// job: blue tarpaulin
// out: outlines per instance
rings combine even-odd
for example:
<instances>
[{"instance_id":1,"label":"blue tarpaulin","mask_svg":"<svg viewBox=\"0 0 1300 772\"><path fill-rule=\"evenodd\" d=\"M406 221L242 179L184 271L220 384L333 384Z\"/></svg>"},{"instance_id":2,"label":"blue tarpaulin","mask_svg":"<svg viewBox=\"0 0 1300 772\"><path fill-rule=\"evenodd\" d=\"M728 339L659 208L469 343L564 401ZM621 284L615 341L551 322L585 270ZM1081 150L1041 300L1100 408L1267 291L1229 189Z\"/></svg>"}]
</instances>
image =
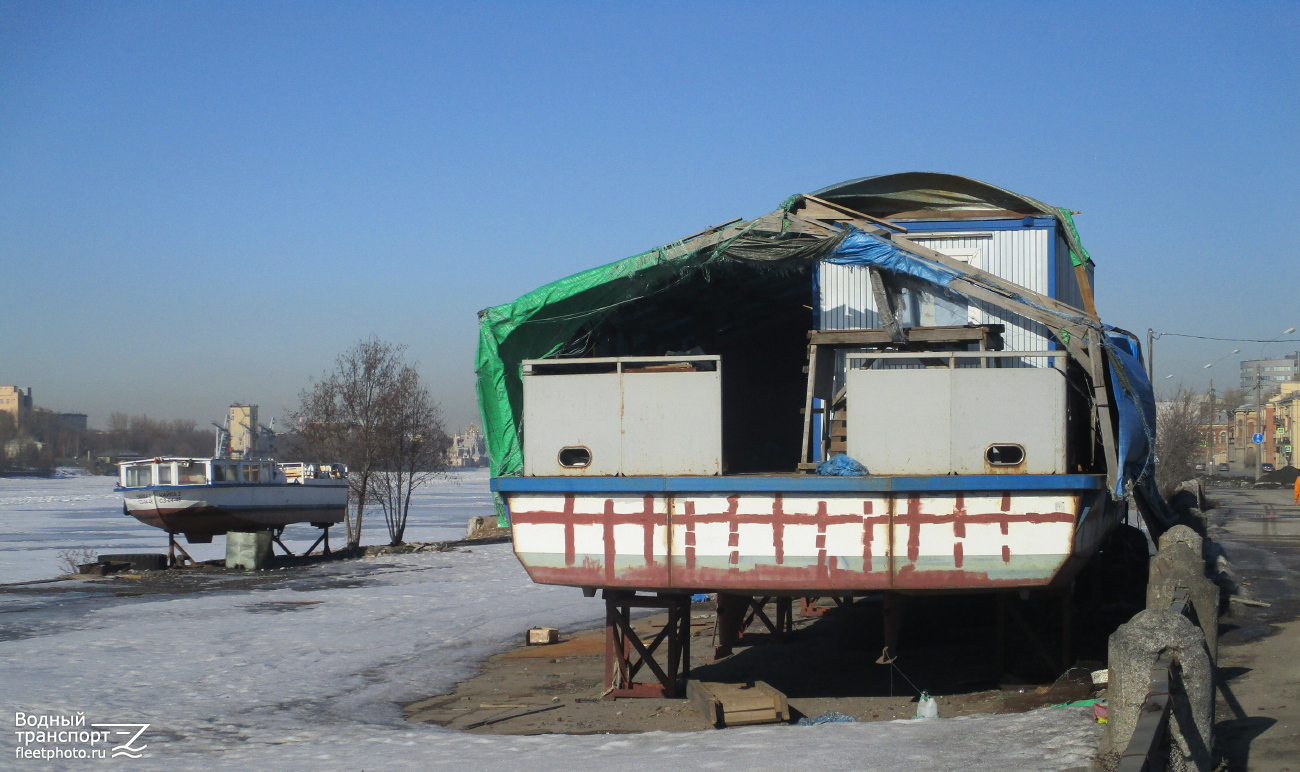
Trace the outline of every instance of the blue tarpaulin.
<instances>
[{"instance_id":1,"label":"blue tarpaulin","mask_svg":"<svg viewBox=\"0 0 1300 772\"><path fill-rule=\"evenodd\" d=\"M1155 479L1156 404L1153 389L1141 361L1138 343L1125 335L1109 333L1107 337L1109 357L1111 389L1118 414L1119 425L1117 450L1120 466L1113 495L1123 499L1131 491L1146 515L1154 517L1163 528L1173 525L1177 518L1159 492Z\"/></svg>"},{"instance_id":2,"label":"blue tarpaulin","mask_svg":"<svg viewBox=\"0 0 1300 772\"><path fill-rule=\"evenodd\" d=\"M942 265L918 257L889 242L852 227L850 232L824 261L833 264L875 266L892 273L910 276L947 288L958 273Z\"/></svg>"}]
</instances>

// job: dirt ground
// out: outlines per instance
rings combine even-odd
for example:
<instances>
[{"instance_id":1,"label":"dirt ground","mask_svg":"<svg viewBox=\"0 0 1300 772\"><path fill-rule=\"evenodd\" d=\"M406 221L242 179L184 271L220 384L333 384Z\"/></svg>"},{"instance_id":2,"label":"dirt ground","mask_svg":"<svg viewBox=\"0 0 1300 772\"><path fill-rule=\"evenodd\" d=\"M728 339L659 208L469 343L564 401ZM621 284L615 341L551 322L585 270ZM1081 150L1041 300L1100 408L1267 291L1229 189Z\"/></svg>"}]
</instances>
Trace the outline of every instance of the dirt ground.
<instances>
[{"instance_id":1,"label":"dirt ground","mask_svg":"<svg viewBox=\"0 0 1300 772\"><path fill-rule=\"evenodd\" d=\"M1082 699L1096 694L1078 670L1058 683L1040 676L1044 667L1030 661L1021 669L1036 679L1010 677L1000 689L994 676L992 599L984 595L909 604L912 635L905 635L896 668L874 664L880 653L880 599L868 597L821 617L802 618L796 609L793 633L783 642L775 641L756 620L730 658L713 662L714 611L712 602L695 603L692 614L691 679L732 683L763 681L787 694L793 720L837 711L867 722L914 717L920 688L936 696L941 716L1025 711L1042 706ZM603 699L605 637L604 628L574 632L552 646L521 646L489 659L478 676L460 684L455 692L406 705L408 720L434 723L453 729L492 734L593 733L708 730L713 727L684 699ZM666 613L636 619L632 627L646 641L666 623ZM766 608L770 619L776 614L774 602ZM1010 655L1027 653L1012 645Z\"/></svg>"}]
</instances>

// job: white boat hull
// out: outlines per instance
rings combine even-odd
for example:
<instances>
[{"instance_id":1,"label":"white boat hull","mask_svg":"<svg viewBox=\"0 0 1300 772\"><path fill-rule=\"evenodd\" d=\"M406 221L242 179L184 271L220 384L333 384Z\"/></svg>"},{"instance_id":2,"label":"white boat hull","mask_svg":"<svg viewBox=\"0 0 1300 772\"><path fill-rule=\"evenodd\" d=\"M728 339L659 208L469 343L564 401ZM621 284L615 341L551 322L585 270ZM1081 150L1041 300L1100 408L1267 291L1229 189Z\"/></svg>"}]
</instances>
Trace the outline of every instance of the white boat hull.
<instances>
[{"instance_id":1,"label":"white boat hull","mask_svg":"<svg viewBox=\"0 0 1300 772\"><path fill-rule=\"evenodd\" d=\"M347 481L325 483L218 484L124 489L124 511L144 523L174 533L198 536L223 534L227 532L279 528L292 523L337 523L345 520L348 492Z\"/></svg>"}]
</instances>

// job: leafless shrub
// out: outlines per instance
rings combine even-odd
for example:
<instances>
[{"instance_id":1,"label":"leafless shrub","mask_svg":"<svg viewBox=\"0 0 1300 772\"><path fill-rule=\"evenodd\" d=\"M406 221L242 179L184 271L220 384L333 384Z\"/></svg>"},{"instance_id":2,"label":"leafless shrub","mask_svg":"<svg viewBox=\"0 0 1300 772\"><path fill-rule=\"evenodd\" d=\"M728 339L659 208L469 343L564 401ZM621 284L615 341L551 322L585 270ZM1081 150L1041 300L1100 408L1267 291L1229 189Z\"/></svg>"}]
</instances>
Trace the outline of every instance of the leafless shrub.
<instances>
[{"instance_id":1,"label":"leafless shrub","mask_svg":"<svg viewBox=\"0 0 1300 772\"><path fill-rule=\"evenodd\" d=\"M1194 465L1197 459L1203 455L1203 443L1206 423L1209 418L1208 403L1180 386L1170 398L1157 405L1156 451L1156 481L1161 494L1168 499L1180 483L1196 476Z\"/></svg>"},{"instance_id":2,"label":"leafless shrub","mask_svg":"<svg viewBox=\"0 0 1300 772\"><path fill-rule=\"evenodd\" d=\"M58 557L60 567L64 574L78 574L81 565L97 562L97 555L94 550L85 547L66 549L60 552Z\"/></svg>"},{"instance_id":3,"label":"leafless shrub","mask_svg":"<svg viewBox=\"0 0 1300 772\"><path fill-rule=\"evenodd\" d=\"M335 369L301 393L299 408L290 414L289 423L298 447L312 460L329 462L342 461L349 466L351 503L347 520L349 548L360 546L362 520L367 504L378 503L384 511L392 544L401 543L412 491L439 469L447 441L438 407L423 385L415 367L404 360L405 347L373 338L358 343L337 358Z\"/></svg>"},{"instance_id":4,"label":"leafless shrub","mask_svg":"<svg viewBox=\"0 0 1300 772\"><path fill-rule=\"evenodd\" d=\"M384 451L374 479L374 488L378 502L385 514L391 545L402 544L412 495L415 489L443 470L445 456L450 440L444 429L439 406L435 403L414 367L404 365L384 403Z\"/></svg>"}]
</instances>

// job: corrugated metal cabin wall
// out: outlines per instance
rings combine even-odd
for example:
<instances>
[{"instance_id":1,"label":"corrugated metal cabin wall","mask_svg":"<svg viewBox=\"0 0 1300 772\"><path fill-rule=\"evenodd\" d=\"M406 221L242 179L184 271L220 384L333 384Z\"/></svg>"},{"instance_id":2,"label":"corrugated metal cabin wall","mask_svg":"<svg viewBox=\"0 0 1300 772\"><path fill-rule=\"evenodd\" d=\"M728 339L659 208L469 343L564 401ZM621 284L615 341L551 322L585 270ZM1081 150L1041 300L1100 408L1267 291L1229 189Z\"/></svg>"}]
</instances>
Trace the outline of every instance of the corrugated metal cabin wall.
<instances>
[{"instance_id":1,"label":"corrugated metal cabin wall","mask_svg":"<svg viewBox=\"0 0 1300 772\"><path fill-rule=\"evenodd\" d=\"M1068 273L1074 294L1079 292L1072 271L1056 271L1056 286L1052 287L1049 244L1058 229L1049 227L983 230L978 223L970 223L969 231L979 234L938 238L938 232L926 232L924 223L909 223L909 237L921 236L918 242L937 251L978 248L981 252L981 267L985 270L1034 291L1054 297L1059 296L1063 275ZM823 264L819 267L820 313L821 329L834 330L876 328L881 327L870 284L869 271L863 267ZM1045 326L997 307L977 302L982 312L979 322L1005 325L1004 343L1007 350L1044 350L1050 347L1050 339ZM1058 262L1063 251L1059 246L1055 251ZM1065 260L1069 265L1068 250L1064 250ZM1044 358L1037 366L1048 365Z\"/></svg>"}]
</instances>

